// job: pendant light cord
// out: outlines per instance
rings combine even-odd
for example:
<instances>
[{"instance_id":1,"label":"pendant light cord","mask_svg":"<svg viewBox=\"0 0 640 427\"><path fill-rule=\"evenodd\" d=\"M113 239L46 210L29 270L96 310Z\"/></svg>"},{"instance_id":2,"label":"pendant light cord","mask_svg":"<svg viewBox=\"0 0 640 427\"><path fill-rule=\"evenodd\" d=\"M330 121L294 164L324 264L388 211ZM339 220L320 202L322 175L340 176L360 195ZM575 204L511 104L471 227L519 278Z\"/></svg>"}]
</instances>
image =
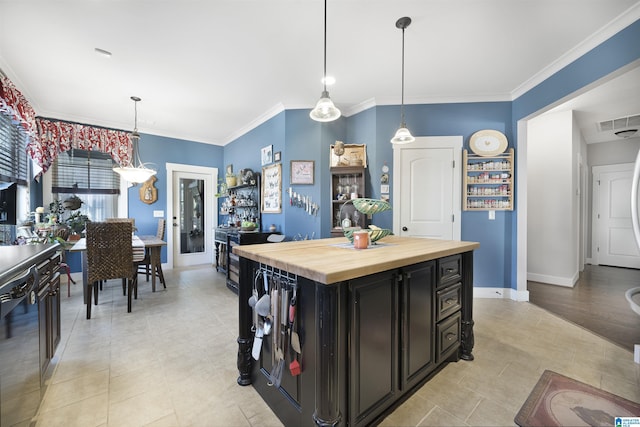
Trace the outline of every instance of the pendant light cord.
<instances>
[{"instance_id":1,"label":"pendant light cord","mask_svg":"<svg viewBox=\"0 0 640 427\"><path fill-rule=\"evenodd\" d=\"M401 89L401 126L405 128L404 105L404 64L405 52L404 54L405 46L405 28L403 25L402 32L402 65L401 70L402 68Z\"/></svg>"},{"instance_id":2,"label":"pendant light cord","mask_svg":"<svg viewBox=\"0 0 640 427\"><path fill-rule=\"evenodd\" d=\"M326 71L327 65L326 67L327 61L327 0L325 0L324 3L324 59L323 82L323 87L325 93L326 91Z\"/></svg>"},{"instance_id":3,"label":"pendant light cord","mask_svg":"<svg viewBox=\"0 0 640 427\"><path fill-rule=\"evenodd\" d=\"M130 97L134 102L134 129L132 133L132 139L133 161L133 167L139 167L143 165L140 155L139 150L139 141L140 137L138 132L137 123L137 104L141 99L138 97Z\"/></svg>"},{"instance_id":4,"label":"pendant light cord","mask_svg":"<svg viewBox=\"0 0 640 427\"><path fill-rule=\"evenodd\" d=\"M137 100L134 100L134 132L137 132Z\"/></svg>"}]
</instances>

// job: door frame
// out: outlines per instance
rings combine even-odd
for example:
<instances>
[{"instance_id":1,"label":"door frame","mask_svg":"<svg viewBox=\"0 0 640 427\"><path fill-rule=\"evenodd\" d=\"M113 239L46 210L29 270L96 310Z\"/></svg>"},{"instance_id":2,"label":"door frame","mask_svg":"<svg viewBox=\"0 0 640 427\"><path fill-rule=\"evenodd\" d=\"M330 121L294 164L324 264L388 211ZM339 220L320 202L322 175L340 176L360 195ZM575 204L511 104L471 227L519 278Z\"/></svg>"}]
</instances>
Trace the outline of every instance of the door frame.
<instances>
[{"instance_id":1,"label":"door frame","mask_svg":"<svg viewBox=\"0 0 640 427\"><path fill-rule=\"evenodd\" d=\"M175 248L173 238L173 210L174 200L173 187L174 173L181 172L209 175L213 186L216 186L218 181L218 168L172 163L166 163L167 193L167 231L166 235L167 239L167 268L172 269L174 265L174 252ZM218 224L218 211L214 204L215 197L210 188L205 198L205 221L204 225L205 231L205 250L208 248L213 251L213 237L215 225Z\"/></svg>"},{"instance_id":2,"label":"door frame","mask_svg":"<svg viewBox=\"0 0 640 427\"><path fill-rule=\"evenodd\" d=\"M428 137L415 137L415 141L411 143L393 146L393 200L392 204L393 208L393 230L394 234L400 234L401 203L400 196L401 192L400 167L401 150L406 149L452 149L454 155L453 182L454 195L453 196L453 213L454 217L453 226L453 240L461 240L461 216L462 192L461 169L463 140L463 136L432 136Z\"/></svg>"}]
</instances>

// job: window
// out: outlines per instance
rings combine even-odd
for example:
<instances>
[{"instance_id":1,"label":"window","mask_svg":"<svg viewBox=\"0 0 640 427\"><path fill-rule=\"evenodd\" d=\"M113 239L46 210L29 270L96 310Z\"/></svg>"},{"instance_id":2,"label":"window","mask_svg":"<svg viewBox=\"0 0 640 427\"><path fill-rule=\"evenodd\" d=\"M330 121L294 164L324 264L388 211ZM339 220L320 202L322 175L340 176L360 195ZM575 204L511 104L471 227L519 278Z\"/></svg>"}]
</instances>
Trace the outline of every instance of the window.
<instances>
[{"instance_id":1,"label":"window","mask_svg":"<svg viewBox=\"0 0 640 427\"><path fill-rule=\"evenodd\" d=\"M64 200L73 195L77 195L84 201L79 211L85 214L93 221L103 221L107 218L118 216L118 201L120 193L120 180L119 175L113 172L114 162L109 154L95 151L74 149L59 154L51 169L51 191L53 199Z\"/></svg>"},{"instance_id":2,"label":"window","mask_svg":"<svg viewBox=\"0 0 640 427\"><path fill-rule=\"evenodd\" d=\"M20 224L26 218L29 211L28 198L28 164L26 151L27 139L26 133L21 131L17 124L13 123L10 117L4 113L0 113L0 224ZM3 236L0 240L7 241Z\"/></svg>"},{"instance_id":3,"label":"window","mask_svg":"<svg viewBox=\"0 0 640 427\"><path fill-rule=\"evenodd\" d=\"M5 182L14 182L20 185L27 185L28 173L26 147L27 141L27 137L24 132L20 132L18 126L12 123L11 119L6 114L0 114L0 181Z\"/></svg>"}]
</instances>

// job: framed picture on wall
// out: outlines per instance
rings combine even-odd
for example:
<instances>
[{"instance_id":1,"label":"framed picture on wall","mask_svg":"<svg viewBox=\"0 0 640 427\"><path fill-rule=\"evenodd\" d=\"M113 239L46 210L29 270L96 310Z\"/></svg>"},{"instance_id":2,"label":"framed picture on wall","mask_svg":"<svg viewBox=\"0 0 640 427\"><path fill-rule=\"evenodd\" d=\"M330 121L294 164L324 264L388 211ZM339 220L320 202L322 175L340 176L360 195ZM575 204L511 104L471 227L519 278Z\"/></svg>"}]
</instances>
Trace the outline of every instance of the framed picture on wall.
<instances>
[{"instance_id":1,"label":"framed picture on wall","mask_svg":"<svg viewBox=\"0 0 640 427\"><path fill-rule=\"evenodd\" d=\"M314 161L310 160L291 160L290 165L290 174L291 172L290 181L291 184L303 184L314 185Z\"/></svg>"},{"instance_id":2,"label":"framed picture on wall","mask_svg":"<svg viewBox=\"0 0 640 427\"><path fill-rule=\"evenodd\" d=\"M263 166L269 164L273 162L273 145L269 145L264 147L261 150L261 165Z\"/></svg>"},{"instance_id":3,"label":"framed picture on wall","mask_svg":"<svg viewBox=\"0 0 640 427\"><path fill-rule=\"evenodd\" d=\"M344 144L342 149L336 152L335 145L330 145L330 167L351 167L358 166L367 167L366 144Z\"/></svg>"},{"instance_id":4,"label":"framed picture on wall","mask_svg":"<svg viewBox=\"0 0 640 427\"><path fill-rule=\"evenodd\" d=\"M281 160L281 152L279 151L277 152L275 152L273 156L273 161L276 162L280 162Z\"/></svg>"},{"instance_id":5,"label":"framed picture on wall","mask_svg":"<svg viewBox=\"0 0 640 427\"><path fill-rule=\"evenodd\" d=\"M264 213L281 213L282 207L282 173L281 162L270 166L262 167L262 207L261 211Z\"/></svg>"}]
</instances>

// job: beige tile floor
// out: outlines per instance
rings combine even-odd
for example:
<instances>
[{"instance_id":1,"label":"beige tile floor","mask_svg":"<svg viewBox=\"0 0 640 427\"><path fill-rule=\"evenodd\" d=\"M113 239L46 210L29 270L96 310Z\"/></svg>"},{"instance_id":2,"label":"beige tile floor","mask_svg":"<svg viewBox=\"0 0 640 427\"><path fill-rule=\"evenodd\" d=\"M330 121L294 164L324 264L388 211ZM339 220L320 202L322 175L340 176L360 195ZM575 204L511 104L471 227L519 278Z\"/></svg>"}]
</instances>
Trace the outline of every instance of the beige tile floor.
<instances>
[{"instance_id":1,"label":"beige tile floor","mask_svg":"<svg viewBox=\"0 0 640 427\"><path fill-rule=\"evenodd\" d=\"M37 418L37 426L280 426L280 422L252 388L237 386L236 377L237 297L225 287L223 276L210 266L165 271L168 287L155 293L143 282L132 313L126 314L126 298L122 295L119 281L108 282L90 321L86 319L79 285L72 286L72 298L63 293L62 310L63 338L55 359L55 367ZM529 303L495 299L476 299L474 303L475 331L474 361L450 364L382 422L386 426L508 426L544 370L548 368L635 401L640 401L640 365L634 364L632 354Z\"/></svg>"}]
</instances>

